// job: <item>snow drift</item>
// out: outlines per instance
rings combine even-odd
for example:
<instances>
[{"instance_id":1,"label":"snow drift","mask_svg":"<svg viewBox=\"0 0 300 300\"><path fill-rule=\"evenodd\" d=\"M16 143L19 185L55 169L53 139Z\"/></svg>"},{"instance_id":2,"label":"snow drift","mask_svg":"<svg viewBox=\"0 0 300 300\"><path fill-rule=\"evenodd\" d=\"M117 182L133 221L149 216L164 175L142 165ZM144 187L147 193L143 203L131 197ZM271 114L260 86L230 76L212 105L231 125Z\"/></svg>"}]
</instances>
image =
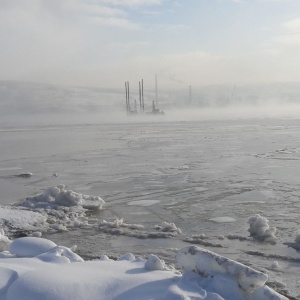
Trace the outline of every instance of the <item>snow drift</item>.
<instances>
[{"instance_id":1,"label":"snow drift","mask_svg":"<svg viewBox=\"0 0 300 300\"><path fill-rule=\"evenodd\" d=\"M183 274L176 270L166 266L164 262L154 255L150 255L148 259L136 258L130 252L116 261L111 260L106 256L99 260L85 261L69 248L57 245L49 240L33 237L25 237L12 241L9 250L0 254L0 298L7 300L38 300L42 299L49 300L58 300L77 299L98 300L100 295L102 300L115 299L131 300L154 299L166 300L189 299L222 300L226 299L245 300L272 300L287 299L266 286L267 275L209 251L193 246L181 249L177 254L177 260L184 270Z\"/></svg>"}]
</instances>

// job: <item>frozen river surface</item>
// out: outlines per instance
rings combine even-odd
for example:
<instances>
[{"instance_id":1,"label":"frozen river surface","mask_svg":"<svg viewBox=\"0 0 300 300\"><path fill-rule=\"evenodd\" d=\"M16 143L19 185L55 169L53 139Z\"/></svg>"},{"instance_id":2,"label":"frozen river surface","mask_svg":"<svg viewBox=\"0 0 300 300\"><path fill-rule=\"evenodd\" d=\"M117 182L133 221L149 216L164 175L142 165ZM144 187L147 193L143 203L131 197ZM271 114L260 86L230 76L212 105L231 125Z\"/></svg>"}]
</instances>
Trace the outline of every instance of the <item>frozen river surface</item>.
<instances>
[{"instance_id":1,"label":"frozen river surface","mask_svg":"<svg viewBox=\"0 0 300 300\"><path fill-rule=\"evenodd\" d=\"M300 172L300 120L286 119L251 119L245 120L191 122L159 122L155 119L153 123L110 124L31 127L1 127L0 132L1 155L0 160L0 205L7 205L37 193L42 193L46 187L64 184L71 190L84 194L102 197L106 203L103 210L89 213L89 222L97 224L104 220L111 222L122 219L127 224L143 225L143 232L153 232L164 222L173 223L182 230L177 236L162 238L135 235L136 228L109 232L99 227L80 228L65 232L45 233L44 237L66 246L78 245L77 252L85 257L96 257L104 253L113 256L131 252L138 255L156 254L172 264L176 248L194 243L228 257L269 273L270 284L282 289L287 289L296 298L300 293L300 253L284 243L293 243L300 227ZM276 244L249 239L248 217L259 214L269 219L269 225L277 228ZM27 178L15 176L29 171L34 175ZM274 261L278 261L278 267L274 268Z\"/></svg>"}]
</instances>

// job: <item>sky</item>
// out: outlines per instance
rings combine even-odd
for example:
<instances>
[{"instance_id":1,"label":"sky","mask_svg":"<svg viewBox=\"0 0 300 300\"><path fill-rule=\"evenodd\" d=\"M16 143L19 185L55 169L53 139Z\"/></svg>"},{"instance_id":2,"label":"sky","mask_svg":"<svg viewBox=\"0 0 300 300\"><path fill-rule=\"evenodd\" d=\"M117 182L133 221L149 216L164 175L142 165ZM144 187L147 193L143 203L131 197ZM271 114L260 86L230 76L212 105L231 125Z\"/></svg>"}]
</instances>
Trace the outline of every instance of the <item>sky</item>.
<instances>
[{"instance_id":1,"label":"sky","mask_svg":"<svg viewBox=\"0 0 300 300\"><path fill-rule=\"evenodd\" d=\"M190 86L199 86L222 84L244 84L297 81L300 77L300 0L294 0L106 0L0 0L0 80L30 81L75 86L91 86L107 88L123 88L125 80L137 84L143 78L146 86L154 86L154 78L157 73L159 88L184 88Z\"/></svg>"}]
</instances>

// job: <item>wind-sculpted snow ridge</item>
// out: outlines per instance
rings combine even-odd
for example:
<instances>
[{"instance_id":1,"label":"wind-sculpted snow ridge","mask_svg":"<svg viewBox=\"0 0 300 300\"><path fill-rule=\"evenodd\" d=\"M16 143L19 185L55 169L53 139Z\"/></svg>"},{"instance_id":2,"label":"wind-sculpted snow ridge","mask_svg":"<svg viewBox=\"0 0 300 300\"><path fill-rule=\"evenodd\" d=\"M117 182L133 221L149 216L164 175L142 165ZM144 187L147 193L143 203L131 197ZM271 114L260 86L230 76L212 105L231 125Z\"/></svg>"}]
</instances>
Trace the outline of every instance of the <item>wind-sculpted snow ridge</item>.
<instances>
[{"instance_id":1,"label":"wind-sculpted snow ridge","mask_svg":"<svg viewBox=\"0 0 300 300\"><path fill-rule=\"evenodd\" d=\"M241 264L195 246L186 247L177 252L177 260L184 270L183 275L176 269L167 267L164 261L154 255L150 254L147 259L137 258L131 253L124 254L116 261L112 260L105 256L98 260L85 261L70 248L59 246L47 239L32 237L24 237L12 241L8 251L0 253L0 299L11 300L60 300L75 299L98 300L100 294L102 300L138 300L142 299L163 300L177 300L181 299L190 300L282 300L287 299L265 285L267 275Z\"/></svg>"},{"instance_id":2,"label":"wind-sculpted snow ridge","mask_svg":"<svg viewBox=\"0 0 300 300\"><path fill-rule=\"evenodd\" d=\"M185 272L193 272L200 276L199 283L204 288L208 287L223 298L228 299L243 300L241 299L258 300L272 300L287 299L287 298L277 293L265 285L268 278L268 275L237 262L216 254L210 251L202 249L196 246L190 246L179 250L176 256L178 262L183 268Z\"/></svg>"},{"instance_id":3,"label":"wind-sculpted snow ridge","mask_svg":"<svg viewBox=\"0 0 300 300\"><path fill-rule=\"evenodd\" d=\"M135 237L140 239L155 238L170 238L178 236L178 234L181 234L181 230L173 223L164 222L160 225L155 225L154 228L157 231L147 231L144 225L136 224L129 224L124 222L123 219L117 219L111 222L103 220L99 223L98 228L101 232L104 232L113 235L122 235L131 237Z\"/></svg>"},{"instance_id":4,"label":"wind-sculpted snow ridge","mask_svg":"<svg viewBox=\"0 0 300 300\"><path fill-rule=\"evenodd\" d=\"M88 210L101 210L104 204L104 200L97 196L84 195L67 189L63 184L56 187L48 187L43 193L29 197L18 203L12 206L0 207L0 224L7 234L14 236L17 236L21 234L37 236L41 235L41 232L47 232L66 231L73 228L80 227L91 227L85 213Z\"/></svg>"},{"instance_id":5,"label":"wind-sculpted snow ridge","mask_svg":"<svg viewBox=\"0 0 300 300\"><path fill-rule=\"evenodd\" d=\"M250 227L248 230L250 232L250 236L257 239L262 240L273 243L275 243L276 238L275 233L276 235L276 228L274 227L270 227L268 223L269 221L264 217L258 214L255 215L250 217L248 220Z\"/></svg>"}]
</instances>

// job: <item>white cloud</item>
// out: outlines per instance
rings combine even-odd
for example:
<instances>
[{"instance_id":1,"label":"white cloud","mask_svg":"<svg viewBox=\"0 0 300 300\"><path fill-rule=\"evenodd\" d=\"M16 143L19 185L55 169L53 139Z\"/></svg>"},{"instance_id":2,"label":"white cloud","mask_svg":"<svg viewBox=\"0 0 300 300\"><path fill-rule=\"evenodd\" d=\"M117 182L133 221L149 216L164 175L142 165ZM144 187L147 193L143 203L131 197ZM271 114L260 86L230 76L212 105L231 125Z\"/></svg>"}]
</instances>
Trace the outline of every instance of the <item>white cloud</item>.
<instances>
[{"instance_id":1,"label":"white cloud","mask_svg":"<svg viewBox=\"0 0 300 300\"><path fill-rule=\"evenodd\" d=\"M78 12L86 14L93 16L110 17L114 17L119 16L123 17L127 15L125 12L119 9L111 8L112 7L103 6L92 4L84 4L80 6L82 7L77 7L79 8Z\"/></svg>"},{"instance_id":2,"label":"white cloud","mask_svg":"<svg viewBox=\"0 0 300 300\"><path fill-rule=\"evenodd\" d=\"M279 36L274 37L272 38L272 42L282 46L300 46L300 33L296 34L287 34Z\"/></svg>"},{"instance_id":3,"label":"white cloud","mask_svg":"<svg viewBox=\"0 0 300 300\"><path fill-rule=\"evenodd\" d=\"M170 86L212 84L230 82L264 80L288 76L286 71L277 72L289 64L289 76L300 77L300 72L296 67L300 60L300 19L296 18L277 27L279 32L268 39L263 48L258 50L253 37L252 53L239 53L238 47L224 45L227 32L224 27L224 35L218 36L219 30L215 31L209 27L205 27L205 19L201 20L202 27L196 22L185 18L179 19L180 14L174 16L165 12L184 1L150 0L0 0L0 79L26 79L48 81L47 82L95 85L115 86L115 81L136 80L143 76L150 81L155 73L159 73L161 85ZM271 29L263 32L264 37L270 35L276 26L262 22L261 27L266 26ZM156 18L146 18L148 23L143 23L143 15L146 11L154 14ZM243 10L244 5L232 5ZM267 0L252 0L257 3ZM237 45L244 42L237 39ZM164 1L168 5L160 7ZM193 27L187 25L189 21ZM233 0L223 0L228 2Z\"/></svg>"},{"instance_id":4,"label":"white cloud","mask_svg":"<svg viewBox=\"0 0 300 300\"><path fill-rule=\"evenodd\" d=\"M139 24L134 23L127 19L123 18L115 18L111 17L107 18L99 17L93 17L89 20L92 24L97 25L104 26L113 27L121 29L130 30L138 30L142 28L138 25Z\"/></svg>"},{"instance_id":5,"label":"white cloud","mask_svg":"<svg viewBox=\"0 0 300 300\"><path fill-rule=\"evenodd\" d=\"M281 27L281 32L275 36L272 37L267 44L267 46L271 52L273 47L273 53L275 53L286 56L291 54L293 51L295 55L299 56L298 52L300 49L300 18L296 18L282 24Z\"/></svg>"},{"instance_id":6,"label":"white cloud","mask_svg":"<svg viewBox=\"0 0 300 300\"><path fill-rule=\"evenodd\" d=\"M96 2L110 5L123 6L143 6L158 5L162 4L163 0L96 0Z\"/></svg>"},{"instance_id":7,"label":"white cloud","mask_svg":"<svg viewBox=\"0 0 300 300\"><path fill-rule=\"evenodd\" d=\"M148 47L152 45L147 41L133 41L131 42L116 42L111 44L110 47L113 49L118 49L118 51L122 52L126 52L130 53L134 51L134 52L138 49L143 49L146 47Z\"/></svg>"},{"instance_id":8,"label":"white cloud","mask_svg":"<svg viewBox=\"0 0 300 300\"><path fill-rule=\"evenodd\" d=\"M300 33L300 18L296 18L284 23L284 24L281 26L285 29L290 32L296 32Z\"/></svg>"},{"instance_id":9,"label":"white cloud","mask_svg":"<svg viewBox=\"0 0 300 300\"><path fill-rule=\"evenodd\" d=\"M167 25L163 26L165 30L170 31L176 31L189 30L193 29L193 27L188 25L182 24L170 24L172 25Z\"/></svg>"}]
</instances>

